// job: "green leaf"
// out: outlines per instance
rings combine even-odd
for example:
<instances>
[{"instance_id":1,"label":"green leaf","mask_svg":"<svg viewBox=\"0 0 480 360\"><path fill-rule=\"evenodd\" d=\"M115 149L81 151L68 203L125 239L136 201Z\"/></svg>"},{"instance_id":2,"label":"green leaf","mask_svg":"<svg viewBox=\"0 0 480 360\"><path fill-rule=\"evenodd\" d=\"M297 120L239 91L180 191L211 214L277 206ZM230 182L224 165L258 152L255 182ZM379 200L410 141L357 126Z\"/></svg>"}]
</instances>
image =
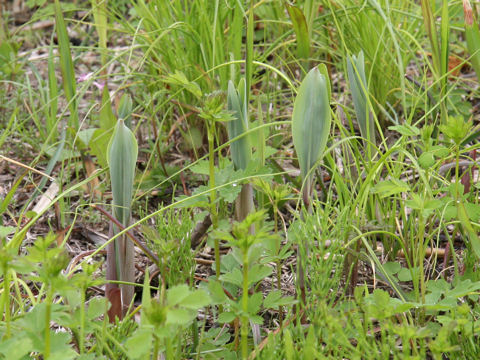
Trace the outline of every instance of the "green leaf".
<instances>
[{"instance_id":1,"label":"green leaf","mask_svg":"<svg viewBox=\"0 0 480 360\"><path fill-rule=\"evenodd\" d=\"M183 285L178 285L168 290L167 295L167 301L168 305L173 306L179 304L185 299L191 295L191 292L186 284L181 284Z\"/></svg>"},{"instance_id":2,"label":"green leaf","mask_svg":"<svg viewBox=\"0 0 480 360\"><path fill-rule=\"evenodd\" d=\"M472 9L469 0L464 0L463 2L465 21L465 35L467 46L468 51L471 56L470 61L476 73L478 79L480 79L480 32L477 21L474 17Z\"/></svg>"},{"instance_id":3,"label":"green leaf","mask_svg":"<svg viewBox=\"0 0 480 360\"><path fill-rule=\"evenodd\" d=\"M428 169L432 167L435 163L435 161L434 156L432 152L428 151L421 154L421 155L418 159L419 165L424 169Z\"/></svg>"},{"instance_id":4,"label":"green leaf","mask_svg":"<svg viewBox=\"0 0 480 360\"><path fill-rule=\"evenodd\" d=\"M282 297L282 292L279 290L274 290L269 293L264 300L263 304L264 308L269 309L277 308L277 307L291 304L294 302L294 298L292 296Z\"/></svg>"},{"instance_id":5,"label":"green leaf","mask_svg":"<svg viewBox=\"0 0 480 360\"><path fill-rule=\"evenodd\" d=\"M401 125L389 126L388 129L394 131L396 131L402 135L411 137L420 135L420 131L417 127L407 124L403 124Z\"/></svg>"},{"instance_id":6,"label":"green leaf","mask_svg":"<svg viewBox=\"0 0 480 360\"><path fill-rule=\"evenodd\" d=\"M32 341L26 336L22 336L22 334L16 334L21 336L13 337L9 339L3 339L0 342L0 352L4 357L6 359L13 360L22 359L26 355L32 351Z\"/></svg>"},{"instance_id":7,"label":"green leaf","mask_svg":"<svg viewBox=\"0 0 480 360\"><path fill-rule=\"evenodd\" d=\"M382 265L386 273L390 275L394 275L398 273L401 269L402 268L400 263L396 262L388 262Z\"/></svg>"},{"instance_id":8,"label":"green leaf","mask_svg":"<svg viewBox=\"0 0 480 360\"><path fill-rule=\"evenodd\" d=\"M310 55L310 42L308 28L305 16L304 15L300 8L287 4L286 5L287 10L292 21L293 28L297 39L297 54L300 59L304 60L308 60Z\"/></svg>"},{"instance_id":9,"label":"green leaf","mask_svg":"<svg viewBox=\"0 0 480 360\"><path fill-rule=\"evenodd\" d=\"M469 219L467 213L464 203L461 201L457 201L457 215L463 228L467 231L469 240L472 248L477 258L480 258L480 240Z\"/></svg>"},{"instance_id":10,"label":"green leaf","mask_svg":"<svg viewBox=\"0 0 480 360\"><path fill-rule=\"evenodd\" d=\"M185 325L189 324L195 317L197 312L193 312L185 309L169 309L168 313L167 314L167 324L173 324L182 326Z\"/></svg>"},{"instance_id":11,"label":"green leaf","mask_svg":"<svg viewBox=\"0 0 480 360\"><path fill-rule=\"evenodd\" d=\"M128 224L133 191L133 186L136 164L138 153L138 146L135 137L128 127L125 126L124 121L120 119L117 124L108 149L108 161L110 168L110 174L112 186L114 209L114 213L117 220L125 226Z\"/></svg>"},{"instance_id":12,"label":"green leaf","mask_svg":"<svg viewBox=\"0 0 480 360\"><path fill-rule=\"evenodd\" d=\"M398 179L392 179L390 180L385 180L378 183L378 184L371 188L371 193L379 194L382 198L397 194L404 192L408 192L410 189L408 185L404 182Z\"/></svg>"},{"instance_id":13,"label":"green leaf","mask_svg":"<svg viewBox=\"0 0 480 360\"><path fill-rule=\"evenodd\" d=\"M51 340L51 354L49 359L56 360L65 360L74 359L78 355L72 348L70 344L71 340L71 335L65 332L54 332L52 329L50 334Z\"/></svg>"},{"instance_id":14,"label":"green leaf","mask_svg":"<svg viewBox=\"0 0 480 360\"><path fill-rule=\"evenodd\" d=\"M362 137L366 140L366 145L370 153L369 157L373 156L372 144L375 144L375 133L374 120L368 102L368 86L366 80L363 50L357 56L353 55L347 58L347 66L348 78L352 95L356 115Z\"/></svg>"},{"instance_id":15,"label":"green leaf","mask_svg":"<svg viewBox=\"0 0 480 360\"><path fill-rule=\"evenodd\" d=\"M132 112L133 105L131 97L127 94L124 94L121 99L118 108L118 118L123 119L127 122Z\"/></svg>"},{"instance_id":16,"label":"green leaf","mask_svg":"<svg viewBox=\"0 0 480 360\"><path fill-rule=\"evenodd\" d=\"M480 220L480 204L476 204L467 202L464 202L464 205L467 213L470 220L474 222L479 222Z\"/></svg>"},{"instance_id":17,"label":"green leaf","mask_svg":"<svg viewBox=\"0 0 480 360\"><path fill-rule=\"evenodd\" d=\"M291 333L288 328L282 333L284 333L283 338L284 344L285 356L286 360L291 360L296 359L295 354L297 352L294 347L293 341Z\"/></svg>"},{"instance_id":18,"label":"green leaf","mask_svg":"<svg viewBox=\"0 0 480 360\"><path fill-rule=\"evenodd\" d=\"M227 106L229 111L233 112L233 119L227 122L227 128L230 141L231 140L245 133L248 129L248 124L247 105L245 95L246 93L245 82L243 79L239 82L238 89L240 90L235 89L233 82L229 80L228 85ZM244 136L230 144L232 159L236 169L245 169L251 159L251 144L250 146L249 136Z\"/></svg>"},{"instance_id":19,"label":"green leaf","mask_svg":"<svg viewBox=\"0 0 480 360\"><path fill-rule=\"evenodd\" d=\"M102 92L102 96L101 107L99 113L99 122L100 128L110 133L113 128L115 127L116 123L116 119L114 115L112 110L112 106L110 98L110 94L107 86L105 85Z\"/></svg>"},{"instance_id":20,"label":"green leaf","mask_svg":"<svg viewBox=\"0 0 480 360\"><path fill-rule=\"evenodd\" d=\"M175 73L165 77L164 81L168 83L178 85L184 88L192 94L198 99L202 98L203 94L199 86L196 82L190 81L187 78L183 72L176 70Z\"/></svg>"},{"instance_id":21,"label":"green leaf","mask_svg":"<svg viewBox=\"0 0 480 360\"><path fill-rule=\"evenodd\" d=\"M108 165L107 156L108 152L108 148L113 132L113 128L109 130L100 129L96 129L92 136L90 140L90 144L89 144L92 154L97 157L97 161L102 167L106 168Z\"/></svg>"},{"instance_id":22,"label":"green leaf","mask_svg":"<svg viewBox=\"0 0 480 360\"><path fill-rule=\"evenodd\" d=\"M200 160L194 165L190 167L190 169L193 173L203 175L209 175L209 164L208 160Z\"/></svg>"},{"instance_id":23,"label":"green leaf","mask_svg":"<svg viewBox=\"0 0 480 360\"><path fill-rule=\"evenodd\" d=\"M117 124L108 149L108 161L110 169L110 179L112 187L113 203L113 213L116 219L124 226L128 226L130 215L136 164L138 153L138 146L134 135L121 118ZM134 282L135 269L134 266L134 249L133 242L124 236L115 240L114 244L115 256L115 269L117 277L120 281ZM129 305L134 295L134 291L133 286L121 286L122 298L123 305ZM114 232L118 232L117 226L113 226Z\"/></svg>"},{"instance_id":24,"label":"green leaf","mask_svg":"<svg viewBox=\"0 0 480 360\"><path fill-rule=\"evenodd\" d=\"M224 303L228 298L223 289L222 285L217 281L212 280L208 282L208 287L213 303L213 304L217 304Z\"/></svg>"},{"instance_id":25,"label":"green leaf","mask_svg":"<svg viewBox=\"0 0 480 360\"><path fill-rule=\"evenodd\" d=\"M7 226L0 226L0 239L4 239L7 236L15 232L16 230L16 228L15 227Z\"/></svg>"},{"instance_id":26,"label":"green leaf","mask_svg":"<svg viewBox=\"0 0 480 360\"><path fill-rule=\"evenodd\" d=\"M468 135L472 128L472 120L465 121L462 116L448 116L447 123L439 126L442 133L452 140L457 145L461 144L462 140Z\"/></svg>"},{"instance_id":27,"label":"green leaf","mask_svg":"<svg viewBox=\"0 0 480 360\"><path fill-rule=\"evenodd\" d=\"M234 321L237 316L232 312L224 312L219 315L218 320L219 323L229 323L233 321Z\"/></svg>"},{"instance_id":28,"label":"green leaf","mask_svg":"<svg viewBox=\"0 0 480 360\"><path fill-rule=\"evenodd\" d=\"M250 268L248 276L248 280L249 286L271 275L271 274L273 270L270 266L258 264L254 265Z\"/></svg>"},{"instance_id":29,"label":"green leaf","mask_svg":"<svg viewBox=\"0 0 480 360\"><path fill-rule=\"evenodd\" d=\"M127 354L130 359L138 359L143 358L150 353L150 349L152 348L153 332L153 327L143 327L138 329L137 329L133 335L129 336L125 343L125 347Z\"/></svg>"},{"instance_id":30,"label":"green leaf","mask_svg":"<svg viewBox=\"0 0 480 360\"><path fill-rule=\"evenodd\" d=\"M248 313L251 315L257 314L260 310L262 304L263 298L263 294L260 292L258 292L248 297Z\"/></svg>"},{"instance_id":31,"label":"green leaf","mask_svg":"<svg viewBox=\"0 0 480 360\"><path fill-rule=\"evenodd\" d=\"M402 268L398 273L398 277L399 281L411 281L412 279L412 275L410 270L406 268Z\"/></svg>"},{"instance_id":32,"label":"green leaf","mask_svg":"<svg viewBox=\"0 0 480 360\"><path fill-rule=\"evenodd\" d=\"M236 268L232 271L227 273L220 276L220 280L233 284L239 287L242 287L243 281L243 276L241 271L237 268Z\"/></svg>"},{"instance_id":33,"label":"green leaf","mask_svg":"<svg viewBox=\"0 0 480 360\"><path fill-rule=\"evenodd\" d=\"M302 178L307 188L307 193L310 193L310 185L311 171L317 163L322 157L326 145L330 130L331 119L327 85L327 81L317 68L313 68L306 76L300 86L294 105L292 117L292 133L294 146L297 154L300 166Z\"/></svg>"},{"instance_id":34,"label":"green leaf","mask_svg":"<svg viewBox=\"0 0 480 360\"><path fill-rule=\"evenodd\" d=\"M71 112L69 125L72 129L77 130L79 129L76 94L76 81L72 58L70 48L70 40L67 31L62 11L59 0L55 0L55 11L56 29L59 47L61 69L65 94Z\"/></svg>"},{"instance_id":35,"label":"green leaf","mask_svg":"<svg viewBox=\"0 0 480 360\"><path fill-rule=\"evenodd\" d=\"M197 310L210 304L211 303L211 299L207 293L203 290L197 290L193 292L188 296L188 297L179 302L179 305L183 307L188 309Z\"/></svg>"},{"instance_id":36,"label":"green leaf","mask_svg":"<svg viewBox=\"0 0 480 360\"><path fill-rule=\"evenodd\" d=\"M107 299L105 298L96 297L91 299L88 303L87 316L86 316L88 321L91 321L103 315L104 315L105 311L107 308Z\"/></svg>"}]
</instances>

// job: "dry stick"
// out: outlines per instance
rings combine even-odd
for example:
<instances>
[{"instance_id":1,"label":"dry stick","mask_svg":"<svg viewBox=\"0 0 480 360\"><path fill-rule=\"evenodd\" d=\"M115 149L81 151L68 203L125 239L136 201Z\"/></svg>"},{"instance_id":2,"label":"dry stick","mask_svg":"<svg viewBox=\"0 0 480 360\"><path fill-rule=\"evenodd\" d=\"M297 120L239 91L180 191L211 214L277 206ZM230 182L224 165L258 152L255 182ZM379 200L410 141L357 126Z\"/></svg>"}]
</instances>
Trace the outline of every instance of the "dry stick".
<instances>
[{"instance_id":1,"label":"dry stick","mask_svg":"<svg viewBox=\"0 0 480 360\"><path fill-rule=\"evenodd\" d=\"M66 272L69 273L70 273L80 260L85 257L88 256L97 251L96 248L95 250L91 250L85 251L79 254L73 258L67 267ZM101 250L101 251L97 253L104 255L107 253L106 250ZM67 277L70 278L74 274L72 273Z\"/></svg>"},{"instance_id":2,"label":"dry stick","mask_svg":"<svg viewBox=\"0 0 480 360\"><path fill-rule=\"evenodd\" d=\"M191 246L192 248L196 248L201 242L202 237L203 237L212 224L211 216L207 215L204 219L204 220L197 223L192 233L191 238Z\"/></svg>"},{"instance_id":3,"label":"dry stick","mask_svg":"<svg viewBox=\"0 0 480 360\"><path fill-rule=\"evenodd\" d=\"M126 231L126 235L143 251L148 258L152 261L160 268L160 261L158 257L150 250L138 239L129 231ZM109 213L101 207L95 204L91 204L92 207L98 210L112 221L115 225L119 227L122 232L126 227L124 226Z\"/></svg>"},{"instance_id":4,"label":"dry stick","mask_svg":"<svg viewBox=\"0 0 480 360\"><path fill-rule=\"evenodd\" d=\"M2 155L0 155L0 159L2 159L9 162L14 164L15 165L22 167L38 174L48 178L49 179L53 181L55 180L54 178L45 173L35 169L29 166L14 160L9 158Z\"/></svg>"}]
</instances>

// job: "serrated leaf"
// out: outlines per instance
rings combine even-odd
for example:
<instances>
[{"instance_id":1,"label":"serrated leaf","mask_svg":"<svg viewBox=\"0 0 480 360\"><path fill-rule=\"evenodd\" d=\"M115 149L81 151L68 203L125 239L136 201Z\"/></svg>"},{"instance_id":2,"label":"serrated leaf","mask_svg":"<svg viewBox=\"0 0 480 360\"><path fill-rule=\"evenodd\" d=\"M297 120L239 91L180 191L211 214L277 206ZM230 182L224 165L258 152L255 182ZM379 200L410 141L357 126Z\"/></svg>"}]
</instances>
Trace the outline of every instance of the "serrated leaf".
<instances>
[{"instance_id":1,"label":"serrated leaf","mask_svg":"<svg viewBox=\"0 0 480 360\"><path fill-rule=\"evenodd\" d=\"M243 277L242 273L239 268L235 268L234 270L228 273L224 274L220 276L220 280L233 284L239 287L242 287Z\"/></svg>"},{"instance_id":2,"label":"serrated leaf","mask_svg":"<svg viewBox=\"0 0 480 360\"><path fill-rule=\"evenodd\" d=\"M209 162L206 160L200 160L194 165L190 167L190 170L194 173L202 175L209 175Z\"/></svg>"},{"instance_id":3,"label":"serrated leaf","mask_svg":"<svg viewBox=\"0 0 480 360\"><path fill-rule=\"evenodd\" d=\"M388 262L382 265L386 273L390 275L394 275L398 273L401 269L401 264L397 262Z\"/></svg>"},{"instance_id":4,"label":"serrated leaf","mask_svg":"<svg viewBox=\"0 0 480 360\"><path fill-rule=\"evenodd\" d=\"M207 293L203 290L197 290L193 292L188 296L188 297L179 302L179 305L183 307L188 309L197 310L206 306L210 304L211 303L211 299Z\"/></svg>"},{"instance_id":5,"label":"serrated leaf","mask_svg":"<svg viewBox=\"0 0 480 360\"><path fill-rule=\"evenodd\" d=\"M9 235L14 233L16 230L16 228L11 226L0 226L0 239L4 238Z\"/></svg>"},{"instance_id":6,"label":"serrated leaf","mask_svg":"<svg viewBox=\"0 0 480 360\"><path fill-rule=\"evenodd\" d=\"M431 152L438 158L443 158L447 157L450 153L450 150L444 146L442 145L435 145L430 148L430 152Z\"/></svg>"},{"instance_id":7,"label":"serrated leaf","mask_svg":"<svg viewBox=\"0 0 480 360\"><path fill-rule=\"evenodd\" d=\"M382 197L386 197L404 192L408 192L410 189L408 185L404 182L398 179L392 179L390 180L385 180L378 183L378 184L371 188L371 192L378 194Z\"/></svg>"},{"instance_id":8,"label":"serrated leaf","mask_svg":"<svg viewBox=\"0 0 480 360\"><path fill-rule=\"evenodd\" d=\"M401 125L389 126L388 128L389 130L396 131L402 135L411 137L420 135L420 131L418 128L408 124L403 124Z\"/></svg>"},{"instance_id":9,"label":"serrated leaf","mask_svg":"<svg viewBox=\"0 0 480 360\"><path fill-rule=\"evenodd\" d=\"M249 286L271 275L271 274L273 270L270 266L257 264L253 266L252 266L249 272L248 278L249 282Z\"/></svg>"},{"instance_id":10,"label":"serrated leaf","mask_svg":"<svg viewBox=\"0 0 480 360\"><path fill-rule=\"evenodd\" d=\"M96 297L89 300L88 304L87 315L87 321L91 321L103 315L104 315L105 312L107 308L107 299L105 298Z\"/></svg>"},{"instance_id":11,"label":"serrated leaf","mask_svg":"<svg viewBox=\"0 0 480 360\"><path fill-rule=\"evenodd\" d=\"M428 151L421 154L422 155L418 158L418 162L419 164L423 169L427 169L432 167L435 163L435 161L434 156L432 152Z\"/></svg>"},{"instance_id":12,"label":"serrated leaf","mask_svg":"<svg viewBox=\"0 0 480 360\"><path fill-rule=\"evenodd\" d=\"M464 205L469 218L471 221L478 222L480 221L480 204L468 203L470 202L465 202Z\"/></svg>"},{"instance_id":13,"label":"serrated leaf","mask_svg":"<svg viewBox=\"0 0 480 360\"><path fill-rule=\"evenodd\" d=\"M32 341L26 336L16 336L18 337L13 337L9 339L3 339L0 342L0 354L4 355L5 359L18 360L22 359L26 355L32 351Z\"/></svg>"},{"instance_id":14,"label":"serrated leaf","mask_svg":"<svg viewBox=\"0 0 480 360\"><path fill-rule=\"evenodd\" d=\"M134 334L129 336L125 343L125 347L127 354L130 359L137 359L142 358L149 354L152 347L153 333L153 328L147 327L143 327L136 330Z\"/></svg>"},{"instance_id":15,"label":"serrated leaf","mask_svg":"<svg viewBox=\"0 0 480 360\"><path fill-rule=\"evenodd\" d=\"M184 309L170 309L167 314L167 324L184 325L186 325L190 323L194 318L196 314L197 313Z\"/></svg>"},{"instance_id":16,"label":"serrated leaf","mask_svg":"<svg viewBox=\"0 0 480 360\"><path fill-rule=\"evenodd\" d=\"M63 332L55 332L51 330L50 336L51 338L51 354L49 358L55 360L65 360L74 359L78 354L74 351L70 345L71 337L69 333Z\"/></svg>"},{"instance_id":17,"label":"serrated leaf","mask_svg":"<svg viewBox=\"0 0 480 360\"><path fill-rule=\"evenodd\" d=\"M291 304L294 302L294 298L291 296L287 296L283 297L281 291L279 290L274 290L269 293L264 300L263 304L264 308L269 309L277 308L277 307Z\"/></svg>"},{"instance_id":18,"label":"serrated leaf","mask_svg":"<svg viewBox=\"0 0 480 360\"><path fill-rule=\"evenodd\" d=\"M173 306L179 304L185 299L191 295L191 291L190 290L186 284L181 284L169 289L167 293L167 301L168 305Z\"/></svg>"},{"instance_id":19,"label":"serrated leaf","mask_svg":"<svg viewBox=\"0 0 480 360\"><path fill-rule=\"evenodd\" d=\"M233 321L234 321L237 316L232 312L224 312L219 315L218 320L219 323L229 323Z\"/></svg>"},{"instance_id":20,"label":"serrated leaf","mask_svg":"<svg viewBox=\"0 0 480 360\"><path fill-rule=\"evenodd\" d=\"M249 317L249 321L254 324L261 325L262 325L264 321L263 317L262 317L258 315L250 315Z\"/></svg>"},{"instance_id":21,"label":"serrated leaf","mask_svg":"<svg viewBox=\"0 0 480 360\"><path fill-rule=\"evenodd\" d=\"M228 298L224 291L224 290L221 284L217 281L210 281L208 284L208 288L210 292L211 297L214 304L219 304L225 302Z\"/></svg>"},{"instance_id":22,"label":"serrated leaf","mask_svg":"<svg viewBox=\"0 0 480 360\"><path fill-rule=\"evenodd\" d=\"M263 298L263 294L260 292L258 292L248 297L248 314L253 315L259 312L262 304Z\"/></svg>"},{"instance_id":23,"label":"serrated leaf","mask_svg":"<svg viewBox=\"0 0 480 360\"><path fill-rule=\"evenodd\" d=\"M199 86L196 82L190 81L187 78L183 72L176 70L175 73L164 78L165 82L181 86L194 95L197 99L201 99L203 94Z\"/></svg>"}]
</instances>

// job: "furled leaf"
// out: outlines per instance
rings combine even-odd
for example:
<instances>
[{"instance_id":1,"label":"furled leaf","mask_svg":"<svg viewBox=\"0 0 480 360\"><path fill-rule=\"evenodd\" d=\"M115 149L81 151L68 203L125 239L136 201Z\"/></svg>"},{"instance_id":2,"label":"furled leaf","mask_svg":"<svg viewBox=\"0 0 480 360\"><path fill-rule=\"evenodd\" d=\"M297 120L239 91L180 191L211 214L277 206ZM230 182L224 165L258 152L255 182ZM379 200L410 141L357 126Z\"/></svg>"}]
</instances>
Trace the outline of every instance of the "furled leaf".
<instances>
[{"instance_id":1,"label":"furled leaf","mask_svg":"<svg viewBox=\"0 0 480 360\"><path fill-rule=\"evenodd\" d=\"M306 19L301 9L295 6L290 5L286 4L287 10L292 21L293 28L297 39L297 53L299 58L303 60L308 60L310 53L310 42L308 28Z\"/></svg>"},{"instance_id":2,"label":"furled leaf","mask_svg":"<svg viewBox=\"0 0 480 360\"><path fill-rule=\"evenodd\" d=\"M121 118L117 124L108 149L108 163L110 167L110 173L112 188L115 218L124 225L127 225L129 219L133 190L133 186L137 156L138 156L138 147L137 142L133 134L124 123Z\"/></svg>"},{"instance_id":3,"label":"furled leaf","mask_svg":"<svg viewBox=\"0 0 480 360\"><path fill-rule=\"evenodd\" d=\"M375 131L373 117L368 105L368 90L365 73L364 55L362 50L358 55L359 56L352 55L352 57L347 59L347 66L348 78L353 100L356 115L362 137L364 138L368 148L372 151L371 147L375 142ZM372 152L369 156L373 156Z\"/></svg>"},{"instance_id":4,"label":"furled leaf","mask_svg":"<svg viewBox=\"0 0 480 360\"><path fill-rule=\"evenodd\" d=\"M248 128L247 105L245 99L246 90L245 87L245 81L242 79L239 84L238 91L235 88L232 81L229 81L228 86L227 106L229 111L233 112L233 119L227 122L227 129L230 141L231 140L245 133ZM231 152L233 161L236 169L244 169L246 168L251 157L251 148L248 136L243 136L243 137L231 143Z\"/></svg>"},{"instance_id":5,"label":"furled leaf","mask_svg":"<svg viewBox=\"0 0 480 360\"><path fill-rule=\"evenodd\" d=\"M292 120L292 131L294 146L297 153L303 180L306 184L308 190L310 187L310 172L322 156L326 145L330 129L331 120L327 85L328 82L318 69L314 67L306 76L300 86L294 105Z\"/></svg>"}]
</instances>

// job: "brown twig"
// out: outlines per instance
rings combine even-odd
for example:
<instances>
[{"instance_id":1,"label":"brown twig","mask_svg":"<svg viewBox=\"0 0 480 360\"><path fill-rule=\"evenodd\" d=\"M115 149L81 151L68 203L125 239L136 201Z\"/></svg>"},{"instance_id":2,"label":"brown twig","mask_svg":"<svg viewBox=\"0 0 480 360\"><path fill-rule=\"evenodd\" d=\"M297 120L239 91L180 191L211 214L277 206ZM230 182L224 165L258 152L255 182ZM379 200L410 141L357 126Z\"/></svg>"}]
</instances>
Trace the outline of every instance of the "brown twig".
<instances>
[{"instance_id":1,"label":"brown twig","mask_svg":"<svg viewBox=\"0 0 480 360\"><path fill-rule=\"evenodd\" d=\"M196 248L200 243L202 238L212 224L212 221L210 215L207 215L201 222L197 223L197 224L194 229L191 236L191 246L192 248Z\"/></svg>"}]
</instances>

